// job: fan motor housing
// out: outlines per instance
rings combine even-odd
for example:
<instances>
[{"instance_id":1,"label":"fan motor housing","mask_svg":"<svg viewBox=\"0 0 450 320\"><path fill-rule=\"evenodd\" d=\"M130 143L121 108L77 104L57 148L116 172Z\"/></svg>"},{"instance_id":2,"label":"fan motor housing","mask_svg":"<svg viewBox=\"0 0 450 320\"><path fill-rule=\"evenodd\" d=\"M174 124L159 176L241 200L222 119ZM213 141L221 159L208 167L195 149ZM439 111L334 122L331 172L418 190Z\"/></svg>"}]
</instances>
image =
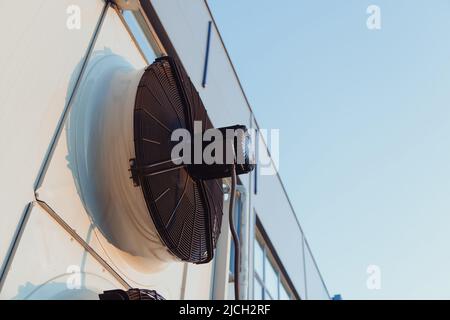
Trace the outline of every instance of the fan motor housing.
<instances>
[{"instance_id":1,"label":"fan motor housing","mask_svg":"<svg viewBox=\"0 0 450 320\"><path fill-rule=\"evenodd\" d=\"M232 126L214 129L208 129L216 132L214 141L202 141L202 153L210 146L220 138L217 148L209 148L211 155L212 163L208 162L202 157L197 164L192 155L188 169L191 175L199 179L207 180L230 177L232 173L231 171L235 170L237 175L248 173L254 169L255 165L254 149L251 138L245 125L236 125ZM191 151L196 146L191 146Z\"/></svg>"}]
</instances>

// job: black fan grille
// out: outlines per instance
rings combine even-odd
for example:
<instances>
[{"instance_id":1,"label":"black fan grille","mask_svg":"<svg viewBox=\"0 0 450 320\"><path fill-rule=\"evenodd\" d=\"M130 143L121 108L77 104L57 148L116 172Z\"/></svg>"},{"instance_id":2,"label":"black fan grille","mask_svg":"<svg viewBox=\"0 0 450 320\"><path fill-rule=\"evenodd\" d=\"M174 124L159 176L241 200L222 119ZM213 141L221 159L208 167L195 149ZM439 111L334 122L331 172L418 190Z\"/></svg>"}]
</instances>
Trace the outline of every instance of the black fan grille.
<instances>
[{"instance_id":1,"label":"black fan grille","mask_svg":"<svg viewBox=\"0 0 450 320\"><path fill-rule=\"evenodd\" d=\"M220 231L223 203L222 179L204 181L191 177L185 166L176 166L171 160L171 151L176 142L171 142L171 134L173 130L180 128L188 129L192 133L194 121L202 121L203 130L210 129L212 125L198 93L184 70L172 58L164 57L158 59L147 68L140 82L136 97L134 120L134 131L136 159L134 164L150 215L164 243L174 255L185 261L197 263L205 263L211 261Z\"/></svg>"},{"instance_id":2,"label":"black fan grille","mask_svg":"<svg viewBox=\"0 0 450 320\"><path fill-rule=\"evenodd\" d=\"M99 294L99 299L102 300L165 300L164 297L154 290L133 288L126 291L120 289L110 290L105 291L101 294Z\"/></svg>"}]
</instances>

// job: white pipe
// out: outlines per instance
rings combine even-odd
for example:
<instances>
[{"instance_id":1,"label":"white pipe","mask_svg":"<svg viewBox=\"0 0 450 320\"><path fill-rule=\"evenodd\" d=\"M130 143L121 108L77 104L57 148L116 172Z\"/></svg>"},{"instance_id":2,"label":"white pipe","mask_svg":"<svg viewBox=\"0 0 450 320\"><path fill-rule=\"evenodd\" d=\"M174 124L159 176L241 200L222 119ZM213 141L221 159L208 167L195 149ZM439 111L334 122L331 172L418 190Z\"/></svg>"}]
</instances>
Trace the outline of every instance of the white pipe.
<instances>
[{"instance_id":1,"label":"white pipe","mask_svg":"<svg viewBox=\"0 0 450 320\"><path fill-rule=\"evenodd\" d=\"M246 204L246 191L244 187L238 184L237 189L238 194L239 192L239 197L237 198L239 202L236 207L239 206L241 211L240 218L238 222L240 226L240 232L239 236L240 240L240 253L241 257L240 262L239 283L240 287L240 300L248 300L249 274L249 216Z\"/></svg>"}]
</instances>

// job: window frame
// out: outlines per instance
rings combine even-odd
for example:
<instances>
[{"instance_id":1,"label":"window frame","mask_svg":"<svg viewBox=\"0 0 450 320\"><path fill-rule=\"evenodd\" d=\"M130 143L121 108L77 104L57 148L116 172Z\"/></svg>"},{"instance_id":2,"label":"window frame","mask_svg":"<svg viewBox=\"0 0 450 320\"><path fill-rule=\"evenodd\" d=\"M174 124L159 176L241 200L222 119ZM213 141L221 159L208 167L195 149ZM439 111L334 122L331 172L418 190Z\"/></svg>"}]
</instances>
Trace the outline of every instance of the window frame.
<instances>
[{"instance_id":1,"label":"window frame","mask_svg":"<svg viewBox=\"0 0 450 320\"><path fill-rule=\"evenodd\" d=\"M252 294L255 295L255 282L257 282L262 289L262 293L261 293L263 300L267 300L266 298L267 294L269 298L279 300L281 295L281 288L283 287L291 300L299 299L298 295L292 285L289 284L290 281L283 268L268 238L262 228L258 219L255 228L254 244L253 257L253 279ZM266 282L267 281L266 276L267 272L266 269L269 262L277 275L277 290L276 297L273 297L271 291ZM263 272L262 279L256 270L255 266L256 246L260 246L263 250Z\"/></svg>"}]
</instances>

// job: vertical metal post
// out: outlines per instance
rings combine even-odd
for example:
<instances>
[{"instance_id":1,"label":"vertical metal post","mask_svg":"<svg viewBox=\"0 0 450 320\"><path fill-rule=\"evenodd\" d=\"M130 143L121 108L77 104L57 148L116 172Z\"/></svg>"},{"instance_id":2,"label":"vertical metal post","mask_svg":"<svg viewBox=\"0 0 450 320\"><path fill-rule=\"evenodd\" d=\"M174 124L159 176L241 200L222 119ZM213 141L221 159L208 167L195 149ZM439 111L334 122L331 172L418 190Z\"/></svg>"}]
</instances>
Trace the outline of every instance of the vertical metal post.
<instances>
[{"instance_id":1,"label":"vertical metal post","mask_svg":"<svg viewBox=\"0 0 450 320\"><path fill-rule=\"evenodd\" d=\"M204 66L202 83L202 87L205 88L206 86L207 76L209 57L210 45L211 37L212 25L212 21L210 21L209 20L208 25L207 41L206 48L205 57Z\"/></svg>"}]
</instances>

